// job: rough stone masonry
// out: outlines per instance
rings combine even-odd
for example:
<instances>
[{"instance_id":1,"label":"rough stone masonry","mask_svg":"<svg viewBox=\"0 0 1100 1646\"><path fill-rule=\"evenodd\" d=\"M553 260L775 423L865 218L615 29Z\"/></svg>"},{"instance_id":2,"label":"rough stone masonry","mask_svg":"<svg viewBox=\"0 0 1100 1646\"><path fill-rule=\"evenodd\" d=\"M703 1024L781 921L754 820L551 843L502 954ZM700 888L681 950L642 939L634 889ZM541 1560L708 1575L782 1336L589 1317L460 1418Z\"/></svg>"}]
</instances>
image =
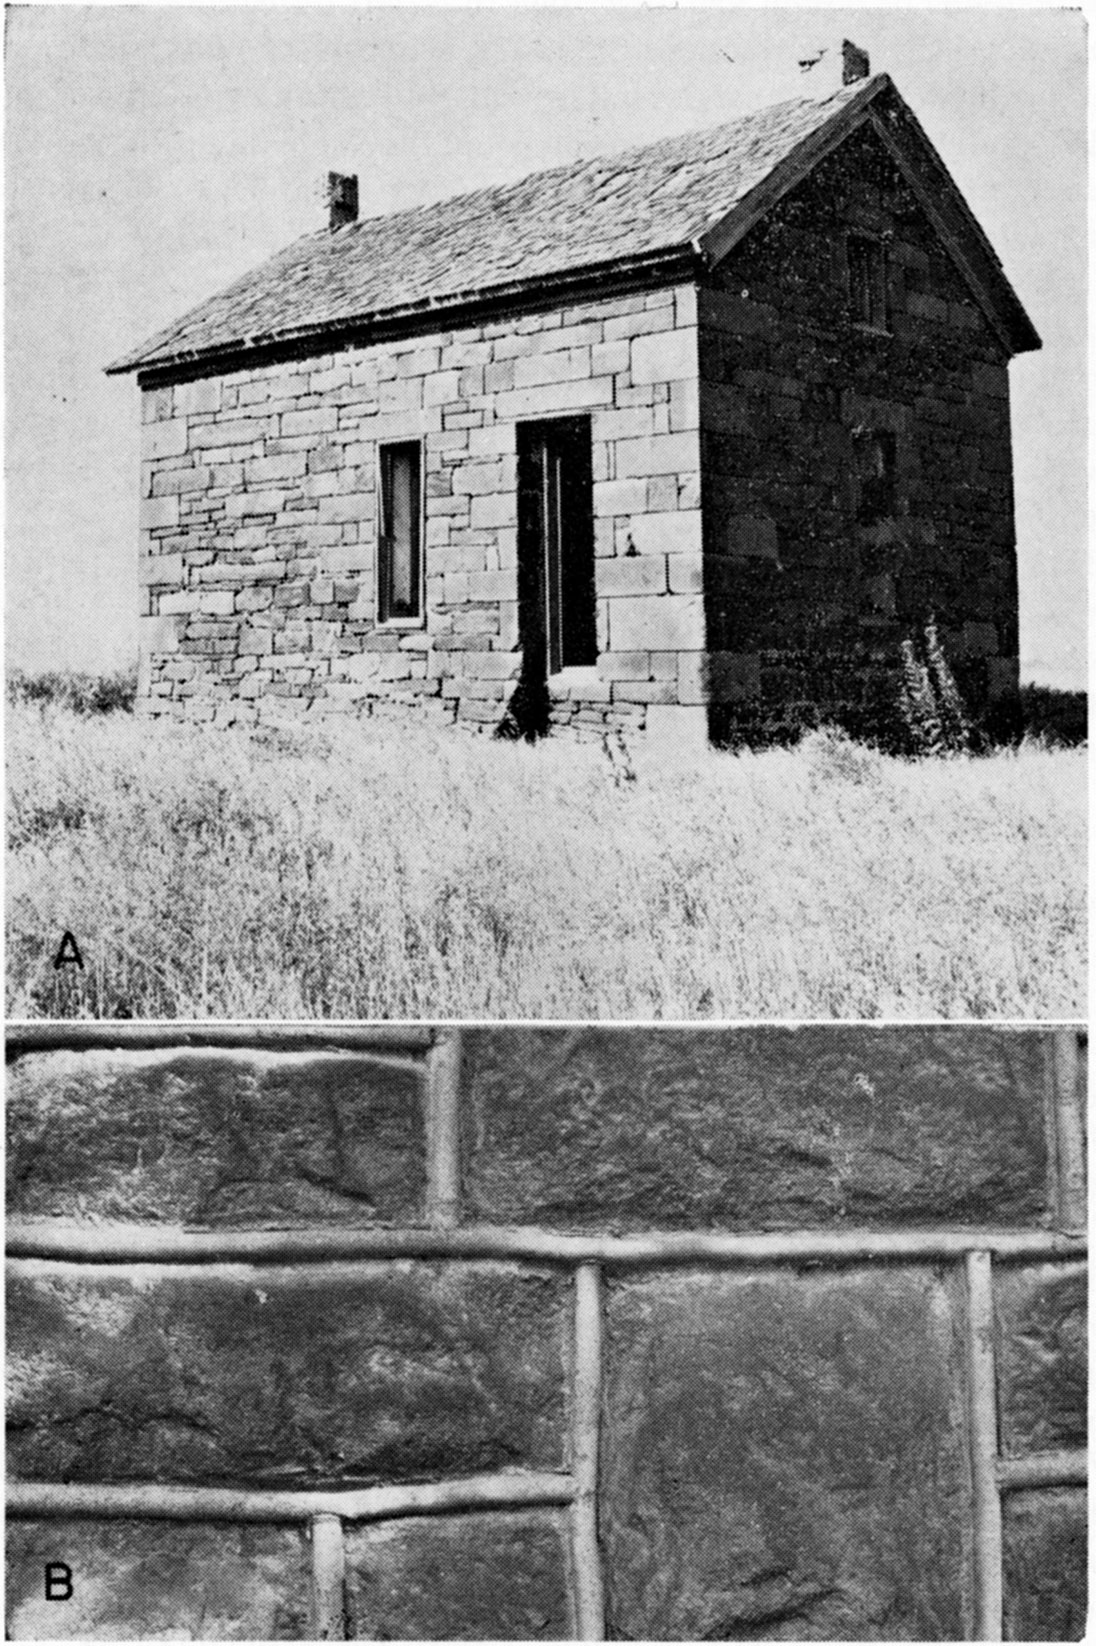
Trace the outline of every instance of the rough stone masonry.
<instances>
[{"instance_id":1,"label":"rough stone masonry","mask_svg":"<svg viewBox=\"0 0 1100 1646\"><path fill-rule=\"evenodd\" d=\"M1084 1047L1076 1031L963 1028L659 1029L356 1031L196 1032L77 1025L12 1035L8 1111L8 1637L312 1639L1080 1639L1085 1619L1086 1300L1083 1185ZM48 1597L46 1569L69 1575Z\"/></svg>"}]
</instances>

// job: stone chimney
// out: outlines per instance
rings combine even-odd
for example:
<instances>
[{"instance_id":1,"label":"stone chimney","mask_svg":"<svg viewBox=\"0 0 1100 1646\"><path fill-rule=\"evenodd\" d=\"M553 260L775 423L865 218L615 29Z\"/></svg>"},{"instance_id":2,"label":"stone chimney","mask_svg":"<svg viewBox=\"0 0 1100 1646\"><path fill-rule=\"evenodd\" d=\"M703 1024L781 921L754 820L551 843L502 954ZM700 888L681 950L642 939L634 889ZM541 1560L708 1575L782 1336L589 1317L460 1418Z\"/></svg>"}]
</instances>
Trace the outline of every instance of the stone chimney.
<instances>
[{"instance_id":1,"label":"stone chimney","mask_svg":"<svg viewBox=\"0 0 1100 1646\"><path fill-rule=\"evenodd\" d=\"M328 185L327 194L329 214L329 230L333 232L357 220L358 214L358 179L356 175L346 175L330 172L328 176Z\"/></svg>"},{"instance_id":2,"label":"stone chimney","mask_svg":"<svg viewBox=\"0 0 1100 1646\"><path fill-rule=\"evenodd\" d=\"M870 76L870 62L868 53L846 39L838 46L819 51L799 61L800 77L800 92L802 96L820 97L829 96L847 86Z\"/></svg>"},{"instance_id":3,"label":"stone chimney","mask_svg":"<svg viewBox=\"0 0 1100 1646\"><path fill-rule=\"evenodd\" d=\"M847 85L870 76L870 56L862 49L845 39L841 47L842 69L842 84Z\"/></svg>"}]
</instances>

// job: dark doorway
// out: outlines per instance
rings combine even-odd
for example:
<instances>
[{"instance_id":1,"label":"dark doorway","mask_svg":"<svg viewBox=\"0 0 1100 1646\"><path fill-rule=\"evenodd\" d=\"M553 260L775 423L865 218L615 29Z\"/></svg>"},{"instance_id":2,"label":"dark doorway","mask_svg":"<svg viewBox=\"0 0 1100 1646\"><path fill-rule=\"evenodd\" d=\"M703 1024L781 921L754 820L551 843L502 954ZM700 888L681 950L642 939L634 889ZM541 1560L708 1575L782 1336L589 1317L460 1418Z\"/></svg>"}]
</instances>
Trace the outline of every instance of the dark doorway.
<instances>
[{"instance_id":1,"label":"dark doorway","mask_svg":"<svg viewBox=\"0 0 1100 1646\"><path fill-rule=\"evenodd\" d=\"M597 659L592 502L591 426L589 417L571 417L518 425L518 585L520 630L524 678L544 680L568 667L594 665Z\"/></svg>"}]
</instances>

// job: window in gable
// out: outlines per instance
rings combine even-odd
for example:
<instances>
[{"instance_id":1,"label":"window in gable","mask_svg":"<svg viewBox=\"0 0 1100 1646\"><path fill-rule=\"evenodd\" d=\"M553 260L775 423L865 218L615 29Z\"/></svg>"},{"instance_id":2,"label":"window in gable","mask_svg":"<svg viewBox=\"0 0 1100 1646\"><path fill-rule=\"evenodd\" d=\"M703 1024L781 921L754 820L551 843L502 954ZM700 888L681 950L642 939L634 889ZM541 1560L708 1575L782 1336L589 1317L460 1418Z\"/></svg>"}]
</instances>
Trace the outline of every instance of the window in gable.
<instances>
[{"instance_id":1,"label":"window in gable","mask_svg":"<svg viewBox=\"0 0 1100 1646\"><path fill-rule=\"evenodd\" d=\"M378 550L378 614L380 622L419 623L423 617L421 530L421 455L418 441L382 445L379 450L380 474L380 526Z\"/></svg>"},{"instance_id":2,"label":"window in gable","mask_svg":"<svg viewBox=\"0 0 1100 1646\"><path fill-rule=\"evenodd\" d=\"M886 247L882 241L862 235L849 235L847 243L847 253L849 308L853 319L858 323L882 331L888 330L886 264Z\"/></svg>"}]
</instances>

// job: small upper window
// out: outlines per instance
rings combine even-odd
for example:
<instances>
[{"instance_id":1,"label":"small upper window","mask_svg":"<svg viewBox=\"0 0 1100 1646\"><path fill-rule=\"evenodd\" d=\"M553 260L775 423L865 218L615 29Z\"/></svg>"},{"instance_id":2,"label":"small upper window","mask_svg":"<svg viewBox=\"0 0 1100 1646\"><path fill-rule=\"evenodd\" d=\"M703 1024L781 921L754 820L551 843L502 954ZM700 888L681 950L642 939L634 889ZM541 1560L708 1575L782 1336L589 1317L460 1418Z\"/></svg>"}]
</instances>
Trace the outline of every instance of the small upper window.
<instances>
[{"instance_id":1,"label":"small upper window","mask_svg":"<svg viewBox=\"0 0 1100 1646\"><path fill-rule=\"evenodd\" d=\"M378 563L378 610L380 622L402 621L415 622L422 618L421 516L420 447L416 441L384 445L380 449L380 525Z\"/></svg>"},{"instance_id":2,"label":"small upper window","mask_svg":"<svg viewBox=\"0 0 1100 1646\"><path fill-rule=\"evenodd\" d=\"M847 248L849 306L852 317L855 321L881 331L887 330L886 273L886 248L882 241L862 236L853 235L848 237Z\"/></svg>"}]
</instances>

